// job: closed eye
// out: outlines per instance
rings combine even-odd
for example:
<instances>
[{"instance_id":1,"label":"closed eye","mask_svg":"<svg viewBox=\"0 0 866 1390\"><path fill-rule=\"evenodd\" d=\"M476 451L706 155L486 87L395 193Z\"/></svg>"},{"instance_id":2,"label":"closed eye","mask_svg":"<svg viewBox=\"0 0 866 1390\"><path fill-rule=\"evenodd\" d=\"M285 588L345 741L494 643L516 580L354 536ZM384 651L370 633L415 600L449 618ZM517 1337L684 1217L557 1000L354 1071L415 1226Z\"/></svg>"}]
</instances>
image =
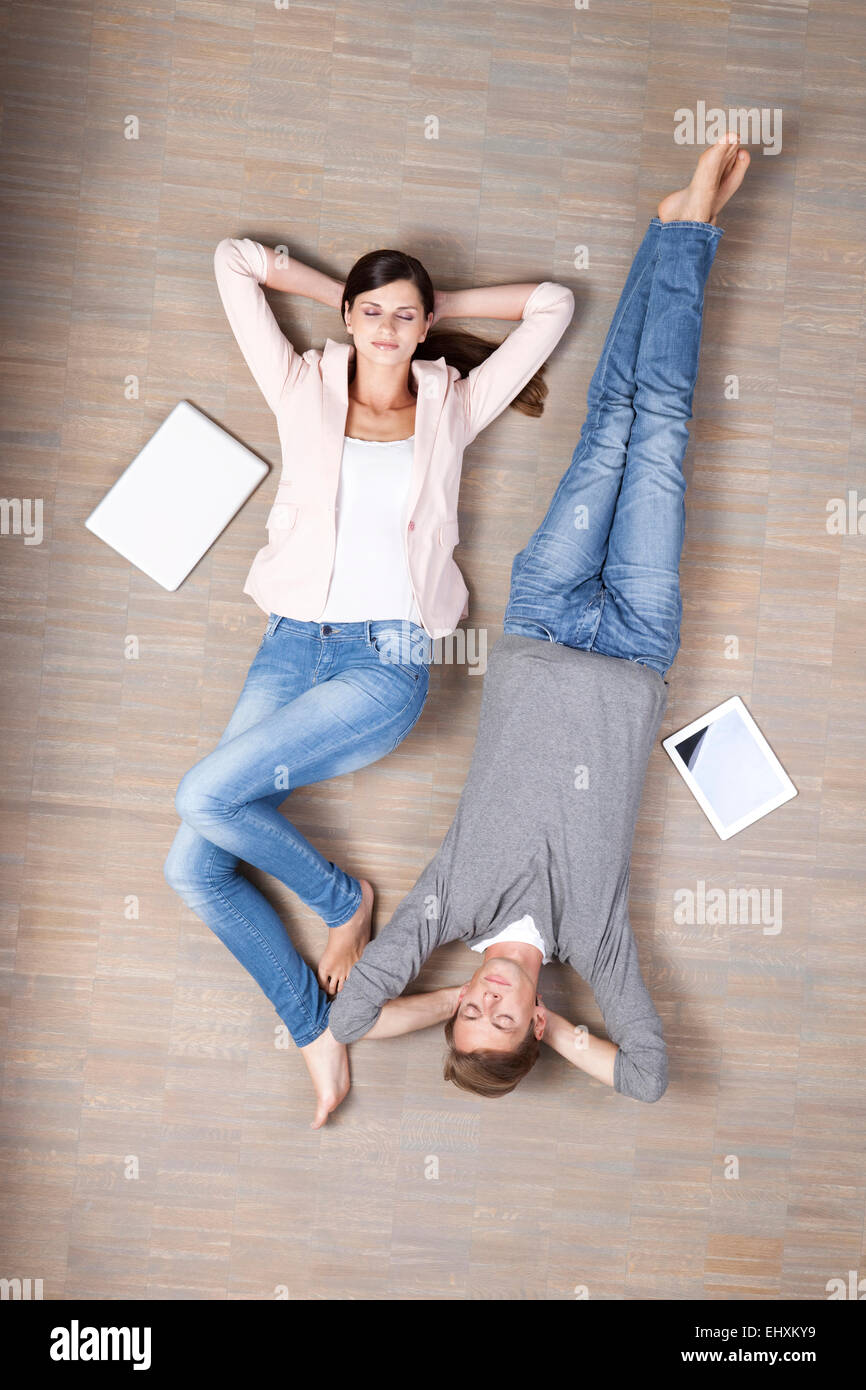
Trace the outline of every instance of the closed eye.
<instances>
[{"instance_id":1,"label":"closed eye","mask_svg":"<svg viewBox=\"0 0 866 1390\"><path fill-rule=\"evenodd\" d=\"M497 1019L491 1020L493 1026L502 1031L513 1031L514 1021L509 1015L497 1015ZM468 1021L475 1021L481 1016L475 1005L465 1005L460 1015L463 1018ZM475 1012L467 1012L468 1009L473 1009ZM505 1023L511 1026L502 1026Z\"/></svg>"}]
</instances>

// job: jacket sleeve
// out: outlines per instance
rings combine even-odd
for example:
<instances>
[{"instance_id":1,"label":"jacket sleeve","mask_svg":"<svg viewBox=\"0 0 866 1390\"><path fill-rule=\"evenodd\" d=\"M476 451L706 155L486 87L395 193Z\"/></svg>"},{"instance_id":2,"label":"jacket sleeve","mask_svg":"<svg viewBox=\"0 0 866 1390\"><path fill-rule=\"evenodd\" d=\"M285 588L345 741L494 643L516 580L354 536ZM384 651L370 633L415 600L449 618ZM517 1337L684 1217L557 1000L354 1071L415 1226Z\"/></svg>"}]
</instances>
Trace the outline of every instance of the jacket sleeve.
<instances>
[{"instance_id":1,"label":"jacket sleeve","mask_svg":"<svg viewBox=\"0 0 866 1390\"><path fill-rule=\"evenodd\" d=\"M385 1002L400 995L445 937L436 868L438 854L423 872L413 888L400 904L391 919L365 949L360 959L352 968L342 990L331 1003L328 1022L333 1036L342 1043L352 1043L364 1036L375 1024Z\"/></svg>"},{"instance_id":2,"label":"jacket sleeve","mask_svg":"<svg viewBox=\"0 0 866 1390\"><path fill-rule=\"evenodd\" d=\"M268 263L264 245L250 239L224 238L214 250L214 269L219 293L232 331L253 376L271 410L276 412L283 396L297 381L308 365L284 335L267 301L262 287L267 277Z\"/></svg>"},{"instance_id":3,"label":"jacket sleeve","mask_svg":"<svg viewBox=\"0 0 866 1390\"><path fill-rule=\"evenodd\" d=\"M644 982L639 966L637 948L625 905L610 918L607 930L603 934L587 979L601 1011L609 1038L618 1046L614 1074L614 1089L625 1096L645 1102L660 1100L668 1086L668 1060L660 1019Z\"/></svg>"},{"instance_id":4,"label":"jacket sleeve","mask_svg":"<svg viewBox=\"0 0 866 1390\"><path fill-rule=\"evenodd\" d=\"M467 421L466 446L510 404L553 351L571 320L575 306L574 295L568 287L554 282L540 282L530 294L524 306L521 322L488 357L455 383L454 390L463 395Z\"/></svg>"}]
</instances>

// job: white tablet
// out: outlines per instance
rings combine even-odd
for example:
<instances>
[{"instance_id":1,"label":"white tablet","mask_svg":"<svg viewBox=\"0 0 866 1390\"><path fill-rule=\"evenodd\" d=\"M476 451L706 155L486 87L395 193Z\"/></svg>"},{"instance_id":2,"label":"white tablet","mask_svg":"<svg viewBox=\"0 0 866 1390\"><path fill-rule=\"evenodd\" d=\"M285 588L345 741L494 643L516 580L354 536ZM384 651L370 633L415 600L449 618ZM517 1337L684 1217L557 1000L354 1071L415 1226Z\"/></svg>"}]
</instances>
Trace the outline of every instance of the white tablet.
<instances>
[{"instance_id":1,"label":"white tablet","mask_svg":"<svg viewBox=\"0 0 866 1390\"><path fill-rule=\"evenodd\" d=\"M182 400L171 412L85 521L86 528L167 590L176 590L269 471L269 465L189 403Z\"/></svg>"},{"instance_id":2,"label":"white tablet","mask_svg":"<svg viewBox=\"0 0 866 1390\"><path fill-rule=\"evenodd\" d=\"M797 791L738 695L734 696L676 733L663 740L663 746L721 839L726 840L795 796Z\"/></svg>"}]
</instances>

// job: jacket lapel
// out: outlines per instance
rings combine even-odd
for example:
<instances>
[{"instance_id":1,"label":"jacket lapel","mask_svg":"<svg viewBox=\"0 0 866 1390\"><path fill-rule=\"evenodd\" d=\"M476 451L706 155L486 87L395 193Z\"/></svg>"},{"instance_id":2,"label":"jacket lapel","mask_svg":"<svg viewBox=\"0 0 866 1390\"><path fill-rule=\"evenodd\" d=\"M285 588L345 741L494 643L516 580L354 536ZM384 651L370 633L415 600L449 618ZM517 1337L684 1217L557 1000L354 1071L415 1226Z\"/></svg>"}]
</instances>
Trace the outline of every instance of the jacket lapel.
<instances>
[{"instance_id":1,"label":"jacket lapel","mask_svg":"<svg viewBox=\"0 0 866 1390\"><path fill-rule=\"evenodd\" d=\"M406 514L411 517L415 509L430 463L439 423L442 417L442 408L447 380L447 370L444 358L433 360L413 360L410 366L416 385L417 395L413 467Z\"/></svg>"},{"instance_id":2,"label":"jacket lapel","mask_svg":"<svg viewBox=\"0 0 866 1390\"><path fill-rule=\"evenodd\" d=\"M339 343L328 338L325 343L321 361L323 393L322 428L323 446L322 470L324 474L323 493L336 506L345 427L348 409L348 367L350 351L354 351L350 344Z\"/></svg>"}]
</instances>

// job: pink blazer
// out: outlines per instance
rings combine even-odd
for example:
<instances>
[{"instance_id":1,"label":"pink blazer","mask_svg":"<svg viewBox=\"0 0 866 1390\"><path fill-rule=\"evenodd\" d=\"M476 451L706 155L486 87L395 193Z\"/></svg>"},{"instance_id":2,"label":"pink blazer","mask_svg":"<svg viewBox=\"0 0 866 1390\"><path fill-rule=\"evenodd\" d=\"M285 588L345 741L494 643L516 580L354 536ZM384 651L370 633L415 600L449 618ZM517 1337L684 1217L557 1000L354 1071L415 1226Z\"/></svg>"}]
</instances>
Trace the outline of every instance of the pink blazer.
<instances>
[{"instance_id":1,"label":"pink blazer","mask_svg":"<svg viewBox=\"0 0 866 1390\"><path fill-rule=\"evenodd\" d=\"M261 288L268 272L264 248L254 240L225 238L217 245L214 256L215 275L227 318L252 374L276 418L282 449L282 473L267 521L268 542L255 556L243 588L264 612L316 622L328 596L336 544L336 504L348 402L348 369L355 346L326 339L324 348L298 353L282 332ZM509 404L549 356L573 317L575 299L570 289L554 282L542 282L529 294L520 323L491 355L464 378L443 359L413 361L410 366L417 388L414 453L404 541L412 587L425 630L434 638L447 636L468 613L468 589L451 554L459 539L457 510L463 451Z\"/></svg>"}]
</instances>

